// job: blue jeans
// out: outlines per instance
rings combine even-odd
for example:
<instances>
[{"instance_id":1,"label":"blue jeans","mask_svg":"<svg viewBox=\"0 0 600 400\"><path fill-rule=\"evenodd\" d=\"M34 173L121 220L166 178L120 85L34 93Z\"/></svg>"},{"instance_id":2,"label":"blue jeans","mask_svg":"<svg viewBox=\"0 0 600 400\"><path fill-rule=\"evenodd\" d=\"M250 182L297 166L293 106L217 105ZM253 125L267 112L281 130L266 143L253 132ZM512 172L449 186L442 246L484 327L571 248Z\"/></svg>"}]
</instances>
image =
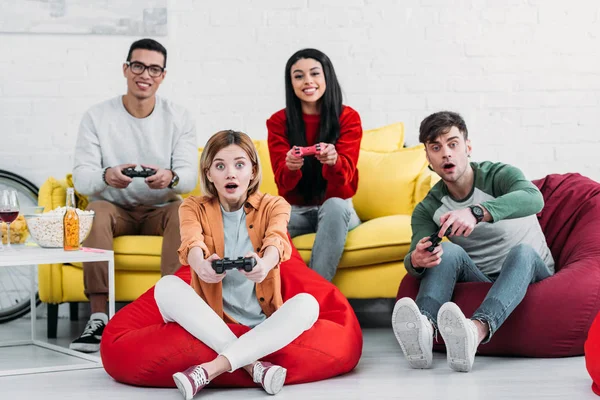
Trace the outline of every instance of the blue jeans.
<instances>
[{"instance_id":1,"label":"blue jeans","mask_svg":"<svg viewBox=\"0 0 600 400\"><path fill-rule=\"evenodd\" d=\"M489 325L489 335L482 343L488 342L493 334L513 311L524 297L529 285L553 275L539 255L528 245L520 244L511 249L505 260L499 273L493 276L488 276L480 271L462 247L452 243L444 242L442 260L440 264L425 271L421 280L416 302L423 315L430 319L437 330L437 315L441 305L451 300L456 282L489 282L493 284L481 305L474 313L470 319L484 321Z\"/></svg>"},{"instance_id":2,"label":"blue jeans","mask_svg":"<svg viewBox=\"0 0 600 400\"><path fill-rule=\"evenodd\" d=\"M317 232L312 250L309 267L317 272L326 279L331 281L335 274L344 249L347 233L361 223L353 207L351 199L346 200L339 198L329 198L320 206L292 206L288 230L292 238L300 235Z\"/></svg>"}]
</instances>

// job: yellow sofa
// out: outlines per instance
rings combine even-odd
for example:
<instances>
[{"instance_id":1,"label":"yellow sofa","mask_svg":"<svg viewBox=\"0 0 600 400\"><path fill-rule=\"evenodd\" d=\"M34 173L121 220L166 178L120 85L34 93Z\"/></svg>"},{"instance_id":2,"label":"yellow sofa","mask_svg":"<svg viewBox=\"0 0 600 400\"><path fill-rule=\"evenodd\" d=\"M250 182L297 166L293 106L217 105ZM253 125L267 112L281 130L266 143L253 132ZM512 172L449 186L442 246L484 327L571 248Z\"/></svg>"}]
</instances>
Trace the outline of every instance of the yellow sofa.
<instances>
[{"instance_id":1,"label":"yellow sofa","mask_svg":"<svg viewBox=\"0 0 600 400\"><path fill-rule=\"evenodd\" d=\"M357 194L353 198L354 206L363 223L348 234L345 249L336 275L333 282L347 298L352 300L363 299L393 299L405 272L402 260L409 249L411 236L410 215L415 206L425 195L436 179L428 169L422 145L403 149L404 131L402 122L364 132L358 166L360 175ZM156 283L160 276L160 254L162 238L155 236L122 236L114 239L115 263L115 293L117 301L132 301ZM83 292L83 272L80 264L51 264L39 266L39 294L42 301L49 304L48 337L55 337L57 305L66 302L74 303L88 301ZM57 180L50 177L42 186L39 193L39 204L48 211L65 204L66 187L71 186L70 179ZM266 140L255 141L263 169L263 181L259 190L268 193L277 194L270 162ZM309 259L315 235L309 234L294 238L293 241L306 263ZM189 194L200 195L199 187Z\"/></svg>"}]
</instances>

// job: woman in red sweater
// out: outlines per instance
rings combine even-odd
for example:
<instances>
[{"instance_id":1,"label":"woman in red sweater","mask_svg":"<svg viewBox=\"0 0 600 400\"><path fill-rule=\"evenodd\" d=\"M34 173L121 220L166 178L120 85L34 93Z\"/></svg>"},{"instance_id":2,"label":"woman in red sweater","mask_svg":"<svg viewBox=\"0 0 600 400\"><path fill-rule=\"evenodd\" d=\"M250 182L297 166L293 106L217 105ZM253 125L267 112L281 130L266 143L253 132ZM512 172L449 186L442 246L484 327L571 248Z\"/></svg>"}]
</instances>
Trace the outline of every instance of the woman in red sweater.
<instances>
[{"instance_id":1,"label":"woman in red sweater","mask_svg":"<svg viewBox=\"0 0 600 400\"><path fill-rule=\"evenodd\" d=\"M291 237L317 232L309 266L330 281L334 277L343 251L348 231L361 224L350 199L356 192L359 176L357 167L362 131L360 116L355 110L342 104L342 93L331 61L324 53L315 49L304 49L295 53L287 62L285 69L286 108L272 115L267 121L269 152L279 194L293 206L288 229ZM317 144L321 147L318 155L298 156L298 147L312 146Z\"/></svg>"}]
</instances>

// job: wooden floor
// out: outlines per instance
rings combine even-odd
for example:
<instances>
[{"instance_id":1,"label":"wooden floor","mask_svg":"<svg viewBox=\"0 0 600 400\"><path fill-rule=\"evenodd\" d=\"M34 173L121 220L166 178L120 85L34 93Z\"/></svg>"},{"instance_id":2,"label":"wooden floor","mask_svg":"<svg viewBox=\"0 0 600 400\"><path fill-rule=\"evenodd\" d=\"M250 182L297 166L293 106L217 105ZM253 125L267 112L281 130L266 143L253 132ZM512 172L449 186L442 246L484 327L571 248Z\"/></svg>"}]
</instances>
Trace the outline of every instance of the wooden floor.
<instances>
[{"instance_id":1,"label":"wooden floor","mask_svg":"<svg viewBox=\"0 0 600 400\"><path fill-rule=\"evenodd\" d=\"M477 357L472 372L466 374L453 372L447 366L444 354L434 354L434 368L430 370L413 370L409 368L391 331L387 329L364 329L364 346L362 358L357 368L352 373L325 381L307 384L287 386L277 395L277 399L418 399L422 400L435 399L451 400L456 399L554 399L575 400L598 399L590 389L591 380L586 371L583 357L556 359L536 359ZM175 389L161 389L132 387L115 382L101 369L7 377L0 377L0 399L42 399L46 400L85 399L109 399L180 400L183 396ZM61 362L69 361L69 357L48 350L28 346L12 348L0 348L0 370L50 365ZM227 399L234 398L246 400L269 397L260 389L205 389L195 399ZM29 319L23 319L0 326L0 341L26 338L29 333ZM67 346L71 339L77 336L86 321L72 322L62 318L59 322L59 339L52 342ZM37 330L42 338L45 332L45 320L39 320Z\"/></svg>"}]
</instances>

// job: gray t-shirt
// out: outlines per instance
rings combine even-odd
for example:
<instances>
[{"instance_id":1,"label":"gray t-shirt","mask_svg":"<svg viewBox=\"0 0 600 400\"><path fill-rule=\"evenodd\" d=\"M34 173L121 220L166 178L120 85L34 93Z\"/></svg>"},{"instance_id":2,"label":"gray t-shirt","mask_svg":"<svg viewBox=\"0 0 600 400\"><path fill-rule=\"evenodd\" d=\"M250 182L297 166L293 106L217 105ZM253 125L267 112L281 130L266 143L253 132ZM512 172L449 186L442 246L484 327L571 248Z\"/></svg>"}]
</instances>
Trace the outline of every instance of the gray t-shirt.
<instances>
[{"instance_id":1,"label":"gray t-shirt","mask_svg":"<svg viewBox=\"0 0 600 400\"><path fill-rule=\"evenodd\" d=\"M222 281L223 287L223 302L224 312L241 324L251 327L258 325L266 319L266 317L261 308L256 296L256 284L252 281L248 279L239 271L235 270L228 270L226 276ZM253 251L253 246L248 234L246 223L246 215L244 207L232 212L227 212L221 207L224 229L225 257L232 259L245 256L248 253Z\"/></svg>"},{"instance_id":2,"label":"gray t-shirt","mask_svg":"<svg viewBox=\"0 0 600 400\"><path fill-rule=\"evenodd\" d=\"M196 187L198 176L198 154L195 124L190 115L184 108L157 96L155 106L151 114L145 118L137 118L128 113L123 104L122 96L118 96L91 107L83 116L79 130L74 157L73 179L76 190L94 200L106 200L121 206L161 205L181 198L177 195L192 191ZM142 178L133 178L133 182L125 189L119 189L107 186L102 177L105 168L128 163L155 165L161 168L173 170L179 177L179 184L174 189L150 189Z\"/></svg>"}]
</instances>

